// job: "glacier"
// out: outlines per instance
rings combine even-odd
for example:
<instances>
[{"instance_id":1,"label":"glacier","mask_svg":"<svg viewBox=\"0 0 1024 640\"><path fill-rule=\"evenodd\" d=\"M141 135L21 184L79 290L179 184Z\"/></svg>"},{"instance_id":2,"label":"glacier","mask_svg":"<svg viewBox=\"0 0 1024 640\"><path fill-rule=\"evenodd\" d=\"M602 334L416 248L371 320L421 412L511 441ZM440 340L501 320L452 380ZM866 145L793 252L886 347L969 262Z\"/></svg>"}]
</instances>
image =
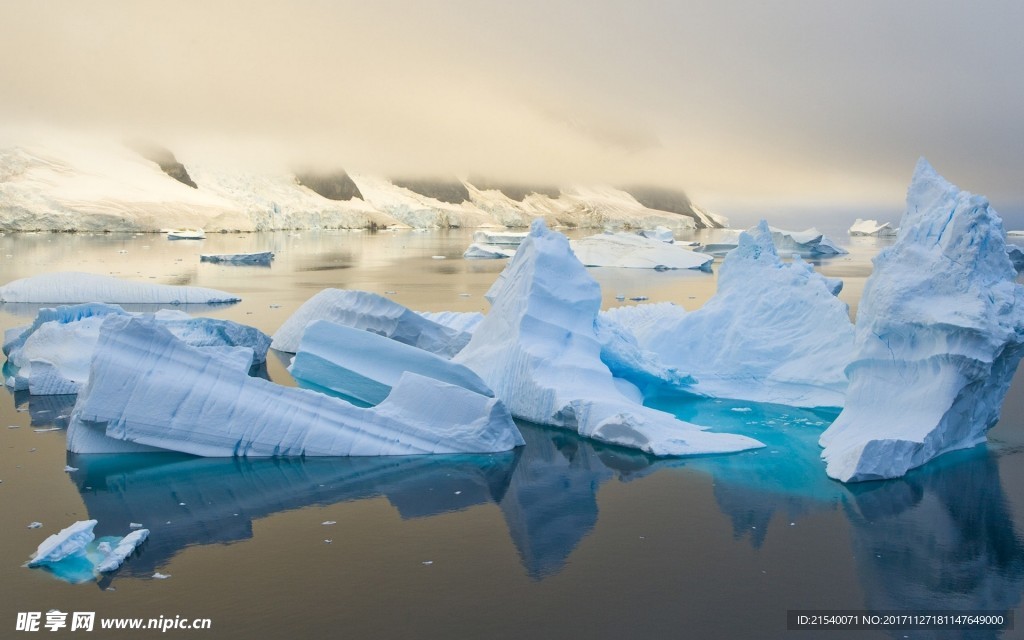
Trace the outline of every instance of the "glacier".
<instances>
[{"instance_id":1,"label":"glacier","mask_svg":"<svg viewBox=\"0 0 1024 640\"><path fill-rule=\"evenodd\" d=\"M91 303L41 309L31 326L14 329L2 348L17 371L7 381L15 390L28 389L32 395L75 394L88 379L91 358L99 338L100 326L107 315L142 316L127 312L117 305ZM217 350L224 358L241 359L250 366L264 362L271 339L257 329L226 320L206 318L193 318L182 311L162 310L150 315L178 337L193 346Z\"/></svg>"},{"instance_id":2,"label":"glacier","mask_svg":"<svg viewBox=\"0 0 1024 640\"><path fill-rule=\"evenodd\" d=\"M855 351L847 370L850 382L843 412L819 438L828 476L846 482L899 477L945 452L971 447L984 441L986 432L998 420L1002 401L1024 350L1024 303L1021 286L1015 283L1016 273L1006 252L1003 223L984 197L962 191L944 179L922 158L916 166L896 242L875 256L873 271L866 284L857 314Z\"/></svg>"},{"instance_id":3,"label":"glacier","mask_svg":"<svg viewBox=\"0 0 1024 640\"><path fill-rule=\"evenodd\" d=\"M186 345L153 319L110 315L103 322L88 381L79 394L69 425L67 446L74 454L162 449L210 457L232 457L403 455L430 453L484 453L510 450L524 442L502 401L410 372L403 373L385 401L367 410L317 392L282 386L246 374L248 369L237 362L224 362L214 353ZM118 449L109 441L124 440L132 446Z\"/></svg>"},{"instance_id":4,"label":"glacier","mask_svg":"<svg viewBox=\"0 0 1024 640\"><path fill-rule=\"evenodd\" d=\"M791 263L783 263L775 248L771 230L764 220L750 232L741 232L738 247L726 256L720 268L717 293L701 308L690 313L673 304L643 305L632 311L622 308L606 312L605 318L632 332L641 348L656 354L661 362L697 378L692 391L710 396L777 403L800 407L842 407L846 383L845 367L852 357L854 332L847 305L836 297L836 282L815 272L811 266L796 256Z\"/></svg>"},{"instance_id":5,"label":"glacier","mask_svg":"<svg viewBox=\"0 0 1024 640\"><path fill-rule=\"evenodd\" d=\"M474 370L507 405L514 416L534 423L571 429L588 438L643 451L653 455L681 455L738 451L762 446L756 440L733 434L708 432L696 425L677 420L671 415L645 407L636 400L636 394L625 393L601 358L601 344L596 327L601 301L600 288L573 254L566 236L549 231L540 219L532 224L530 234L486 295L493 307L474 331L471 341L453 360Z\"/></svg>"},{"instance_id":6,"label":"glacier","mask_svg":"<svg viewBox=\"0 0 1024 640\"><path fill-rule=\"evenodd\" d=\"M12 281L0 287L0 303L41 303L64 304L97 302L116 303L171 304L216 303L233 303L242 300L238 296L225 292L201 287L166 285L130 281L108 276L78 272L56 272L37 275Z\"/></svg>"},{"instance_id":7,"label":"glacier","mask_svg":"<svg viewBox=\"0 0 1024 640\"><path fill-rule=\"evenodd\" d=\"M710 272L713 256L692 251L684 247L632 233L609 233L590 236L570 243L575 256L586 266L599 267L642 268L663 270L668 269L697 269Z\"/></svg>"},{"instance_id":8,"label":"glacier","mask_svg":"<svg viewBox=\"0 0 1024 640\"><path fill-rule=\"evenodd\" d=\"M437 355L370 332L320 320L307 326L289 370L296 379L372 405L381 403L399 381L403 372L408 371L468 389L482 395L493 397L493 393L477 375L467 368Z\"/></svg>"},{"instance_id":9,"label":"glacier","mask_svg":"<svg viewBox=\"0 0 1024 640\"><path fill-rule=\"evenodd\" d=\"M849 227L848 232L850 236L868 236L891 237L897 235L897 229L893 228L889 223L879 223L878 221L871 219L866 220L857 218L853 224Z\"/></svg>"},{"instance_id":10,"label":"glacier","mask_svg":"<svg viewBox=\"0 0 1024 640\"><path fill-rule=\"evenodd\" d=\"M444 357L450 358L468 343L470 334L438 324L397 303L373 293L353 290L324 289L308 300L285 321L272 338L271 348L293 354L297 351L306 326L316 320L325 320L359 329L363 329Z\"/></svg>"}]
</instances>

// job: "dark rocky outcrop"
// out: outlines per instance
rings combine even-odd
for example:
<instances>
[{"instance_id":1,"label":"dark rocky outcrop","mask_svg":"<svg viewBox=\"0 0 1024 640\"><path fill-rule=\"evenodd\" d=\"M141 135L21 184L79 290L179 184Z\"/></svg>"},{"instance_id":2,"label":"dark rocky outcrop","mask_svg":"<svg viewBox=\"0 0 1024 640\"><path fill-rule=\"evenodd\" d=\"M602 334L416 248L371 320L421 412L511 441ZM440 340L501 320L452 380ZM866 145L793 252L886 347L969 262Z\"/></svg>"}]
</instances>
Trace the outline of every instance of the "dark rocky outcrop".
<instances>
[{"instance_id":1,"label":"dark rocky outcrop","mask_svg":"<svg viewBox=\"0 0 1024 640\"><path fill-rule=\"evenodd\" d=\"M358 187L348 174L343 169L331 172L322 172L310 171L296 172L295 176L298 184L306 187L327 199L339 201L348 201L354 198L364 199Z\"/></svg>"},{"instance_id":2,"label":"dark rocky outcrop","mask_svg":"<svg viewBox=\"0 0 1024 640\"><path fill-rule=\"evenodd\" d=\"M183 164L178 161L170 150L157 144L146 141L130 141L128 146L145 158L157 164L166 175L192 188L197 189L197 184L192 180Z\"/></svg>"},{"instance_id":3,"label":"dark rocky outcrop","mask_svg":"<svg viewBox=\"0 0 1024 640\"><path fill-rule=\"evenodd\" d=\"M560 197L560 190L557 186L545 185L530 185L511 183L505 183L481 177L471 177L468 182L478 189L483 190L497 190L507 197L516 201L522 202L527 196L535 193L554 198Z\"/></svg>"},{"instance_id":4,"label":"dark rocky outcrop","mask_svg":"<svg viewBox=\"0 0 1024 640\"><path fill-rule=\"evenodd\" d=\"M406 179L392 179L392 183L397 186L408 189L418 194L451 204L459 204L469 200L469 193L464 184L459 179L434 179L418 178Z\"/></svg>"},{"instance_id":5,"label":"dark rocky outcrop","mask_svg":"<svg viewBox=\"0 0 1024 640\"><path fill-rule=\"evenodd\" d=\"M698 228L704 228L708 226L704 221L701 216L697 214L690 199L684 191L669 188L637 185L622 187L622 189L631 195L642 205L648 208L663 211L680 214L694 219ZM711 220L711 228L720 228L723 226Z\"/></svg>"}]
</instances>

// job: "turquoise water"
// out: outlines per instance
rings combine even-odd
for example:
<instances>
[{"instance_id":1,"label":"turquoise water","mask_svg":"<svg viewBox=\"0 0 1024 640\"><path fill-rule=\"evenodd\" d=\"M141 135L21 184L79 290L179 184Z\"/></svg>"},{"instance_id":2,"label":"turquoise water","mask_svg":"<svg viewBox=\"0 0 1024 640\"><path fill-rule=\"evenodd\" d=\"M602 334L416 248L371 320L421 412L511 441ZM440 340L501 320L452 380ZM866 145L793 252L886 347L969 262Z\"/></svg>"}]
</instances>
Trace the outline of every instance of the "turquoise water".
<instances>
[{"instance_id":1,"label":"turquoise water","mask_svg":"<svg viewBox=\"0 0 1024 640\"><path fill-rule=\"evenodd\" d=\"M34 431L64 426L75 398L0 393L0 577L4 586L0 615L0 637L14 637L17 612L94 611L98 617L209 617L212 630L167 632L213 638L568 638L738 638L817 637L814 632L786 632L787 609L1013 609L1020 619L1024 569L1024 379L1017 378L988 444L946 456L902 479L847 487L825 477L816 438L836 414L754 403L675 397L650 397L649 404L691 421L757 437L766 448L732 455L662 460L584 440L567 432L522 424L526 447L500 455L345 459L271 460L199 459L178 455L76 456L65 453L63 431ZM439 232L413 235L321 234L214 237L199 247L169 246L159 237L42 235L0 239L0 247L36 265L129 272L158 281L181 281L242 292L243 303L209 312L273 331L304 300L324 286L364 286L417 308L476 310L502 264L459 260L467 235ZM124 536L133 521L149 527L152 536L118 572L73 585L22 565L46 535L86 518L96 518L98 536ZM607 287L689 304L715 288L713 274L616 274ZM198 252L252 251L265 246L282 250L271 269L198 264ZM855 287L869 271L865 253L821 267L849 272ZM282 384L293 384L280 358L270 357L265 375ZM829 632L827 638L900 638L905 632ZM24 310L0 309L2 328L27 322ZM91 637L155 637L161 633L95 630ZM919 632L909 637L965 637L962 633ZM1023 637L1019 630L976 637Z\"/></svg>"}]
</instances>

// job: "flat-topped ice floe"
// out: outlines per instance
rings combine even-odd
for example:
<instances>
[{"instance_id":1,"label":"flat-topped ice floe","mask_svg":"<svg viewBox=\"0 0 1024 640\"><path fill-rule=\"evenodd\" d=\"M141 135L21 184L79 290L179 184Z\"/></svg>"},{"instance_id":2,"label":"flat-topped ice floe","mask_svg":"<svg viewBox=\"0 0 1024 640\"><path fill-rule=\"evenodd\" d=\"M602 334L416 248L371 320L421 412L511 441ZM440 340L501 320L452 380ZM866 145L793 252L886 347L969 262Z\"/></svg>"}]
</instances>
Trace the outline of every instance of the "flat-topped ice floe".
<instances>
[{"instance_id":1,"label":"flat-topped ice floe","mask_svg":"<svg viewBox=\"0 0 1024 640\"><path fill-rule=\"evenodd\" d=\"M738 247L726 256L720 268L717 293L702 308L689 313L674 305L642 305L631 311L624 307L604 314L607 320L618 323L636 336L641 348L656 353L662 362L692 375L698 381L692 389L706 395L808 407L842 407L846 378L844 371L853 351L853 332L847 305L834 296L838 284L816 273L807 263L797 257L790 263L783 263L776 252L768 225L763 223L740 235Z\"/></svg>"},{"instance_id":2,"label":"flat-topped ice floe","mask_svg":"<svg viewBox=\"0 0 1024 640\"><path fill-rule=\"evenodd\" d=\"M57 272L28 277L10 282L0 288L0 302L69 304L93 302L159 304L228 303L238 302L241 298L227 292L192 286L180 286L135 282L108 276L77 272Z\"/></svg>"},{"instance_id":3,"label":"flat-topped ice floe","mask_svg":"<svg viewBox=\"0 0 1024 640\"><path fill-rule=\"evenodd\" d=\"M12 330L3 348L11 364L19 369L6 382L17 390L28 389L32 395L75 394L88 379L90 363L104 318L110 315L139 316L144 314L130 314L117 305L91 303L41 309L32 325ZM252 365L264 362L271 339L257 329L226 320L205 318L193 318L186 313L172 310L162 310L150 315L179 338L193 346L216 350L227 358L240 358Z\"/></svg>"},{"instance_id":4,"label":"flat-topped ice floe","mask_svg":"<svg viewBox=\"0 0 1024 640\"><path fill-rule=\"evenodd\" d=\"M403 372L409 371L468 389L482 395L493 397L493 393L481 379L468 368L431 353L370 332L320 320L308 325L289 371L295 378L369 404L377 404L383 401L400 379Z\"/></svg>"},{"instance_id":5,"label":"flat-topped ice floe","mask_svg":"<svg viewBox=\"0 0 1024 640\"><path fill-rule=\"evenodd\" d=\"M564 235L548 231L542 221L536 221L516 254L487 294L493 307L476 328L469 344L453 360L474 370L508 405L514 416L540 424L568 428L590 438L659 455L680 455L739 451L762 446L759 442L743 436L709 432L698 426L677 420L674 416L642 406L633 394L624 393L621 384L601 359L602 344L595 327L601 303L601 290L572 252Z\"/></svg>"},{"instance_id":6,"label":"flat-topped ice floe","mask_svg":"<svg viewBox=\"0 0 1024 640\"><path fill-rule=\"evenodd\" d=\"M469 334L436 323L399 304L373 293L353 290L325 289L306 301L274 334L271 347L280 351L296 353L305 328L315 320L324 320L372 332L409 345L449 358L469 342Z\"/></svg>"},{"instance_id":7,"label":"flat-topped ice floe","mask_svg":"<svg viewBox=\"0 0 1024 640\"><path fill-rule=\"evenodd\" d=\"M525 239L529 234L525 232L497 231L488 231L481 230L474 232L473 242L488 245L498 245L512 247L518 247Z\"/></svg>"},{"instance_id":8,"label":"flat-topped ice floe","mask_svg":"<svg viewBox=\"0 0 1024 640\"><path fill-rule=\"evenodd\" d=\"M514 256L516 250L515 246L507 245L489 244L474 242L467 248L462 257L469 259L505 259Z\"/></svg>"},{"instance_id":9,"label":"flat-topped ice floe","mask_svg":"<svg viewBox=\"0 0 1024 640\"><path fill-rule=\"evenodd\" d=\"M844 410L820 439L829 477L848 482L898 477L943 453L983 443L986 431L998 421L1002 401L1024 350L1024 293L1006 251L1002 222L984 197L961 191L944 179L922 158L916 168L896 243L877 254L857 313L855 353L847 371L850 380Z\"/></svg>"},{"instance_id":10,"label":"flat-topped ice floe","mask_svg":"<svg viewBox=\"0 0 1024 640\"><path fill-rule=\"evenodd\" d=\"M576 256L583 265L591 267L607 267L664 269L695 269L710 271L713 256L697 252L656 239L649 238L633 233L599 233L571 243L572 249Z\"/></svg>"},{"instance_id":11,"label":"flat-topped ice floe","mask_svg":"<svg viewBox=\"0 0 1024 640\"><path fill-rule=\"evenodd\" d=\"M872 219L865 220L858 217L848 231L849 235L854 236L870 236L889 237L897 235L897 229L893 228L889 223L881 223Z\"/></svg>"},{"instance_id":12,"label":"flat-topped ice floe","mask_svg":"<svg viewBox=\"0 0 1024 640\"><path fill-rule=\"evenodd\" d=\"M110 315L102 325L88 384L80 391L68 431L68 450L77 453L100 453L133 450L168 450L210 457L335 456L404 455L434 453L484 453L510 450L524 442L504 405L500 400L414 373L404 373L385 400L376 407L365 409L315 391L281 386L247 374L247 368L185 344L152 319Z\"/></svg>"},{"instance_id":13,"label":"flat-topped ice floe","mask_svg":"<svg viewBox=\"0 0 1024 640\"><path fill-rule=\"evenodd\" d=\"M232 254L201 254L200 258L200 262L219 263L241 265L269 265L272 261L274 256L273 252L268 251L266 252L242 253Z\"/></svg>"}]
</instances>

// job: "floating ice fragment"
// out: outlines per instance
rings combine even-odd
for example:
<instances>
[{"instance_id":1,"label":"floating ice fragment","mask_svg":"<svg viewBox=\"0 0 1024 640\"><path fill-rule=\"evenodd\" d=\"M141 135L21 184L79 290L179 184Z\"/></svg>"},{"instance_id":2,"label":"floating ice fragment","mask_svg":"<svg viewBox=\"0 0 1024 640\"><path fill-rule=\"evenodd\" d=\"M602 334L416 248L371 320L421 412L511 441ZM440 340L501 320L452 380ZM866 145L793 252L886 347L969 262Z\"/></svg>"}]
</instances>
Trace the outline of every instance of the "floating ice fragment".
<instances>
[{"instance_id":1,"label":"floating ice fragment","mask_svg":"<svg viewBox=\"0 0 1024 640\"><path fill-rule=\"evenodd\" d=\"M74 472L80 470L76 467L70 466L71 465L67 465L63 468L65 472Z\"/></svg>"},{"instance_id":2,"label":"floating ice fragment","mask_svg":"<svg viewBox=\"0 0 1024 640\"><path fill-rule=\"evenodd\" d=\"M40 528L43 526L42 523L38 522L39 521L35 521L31 523L25 528L34 529Z\"/></svg>"},{"instance_id":3,"label":"floating ice fragment","mask_svg":"<svg viewBox=\"0 0 1024 640\"><path fill-rule=\"evenodd\" d=\"M119 541L116 546L109 552L105 558L96 565L96 572L103 573L113 571L120 567L131 553L148 538L150 531L144 528L133 531Z\"/></svg>"},{"instance_id":4,"label":"floating ice fragment","mask_svg":"<svg viewBox=\"0 0 1024 640\"><path fill-rule=\"evenodd\" d=\"M172 576L169 574L164 574L159 572L155 572L152 577L154 579L159 579L161 580L170 578Z\"/></svg>"},{"instance_id":5,"label":"floating ice fragment","mask_svg":"<svg viewBox=\"0 0 1024 640\"><path fill-rule=\"evenodd\" d=\"M40 544L28 564L29 568L57 562L70 555L81 552L95 537L93 530L97 523L96 519L77 522L50 536Z\"/></svg>"}]
</instances>

